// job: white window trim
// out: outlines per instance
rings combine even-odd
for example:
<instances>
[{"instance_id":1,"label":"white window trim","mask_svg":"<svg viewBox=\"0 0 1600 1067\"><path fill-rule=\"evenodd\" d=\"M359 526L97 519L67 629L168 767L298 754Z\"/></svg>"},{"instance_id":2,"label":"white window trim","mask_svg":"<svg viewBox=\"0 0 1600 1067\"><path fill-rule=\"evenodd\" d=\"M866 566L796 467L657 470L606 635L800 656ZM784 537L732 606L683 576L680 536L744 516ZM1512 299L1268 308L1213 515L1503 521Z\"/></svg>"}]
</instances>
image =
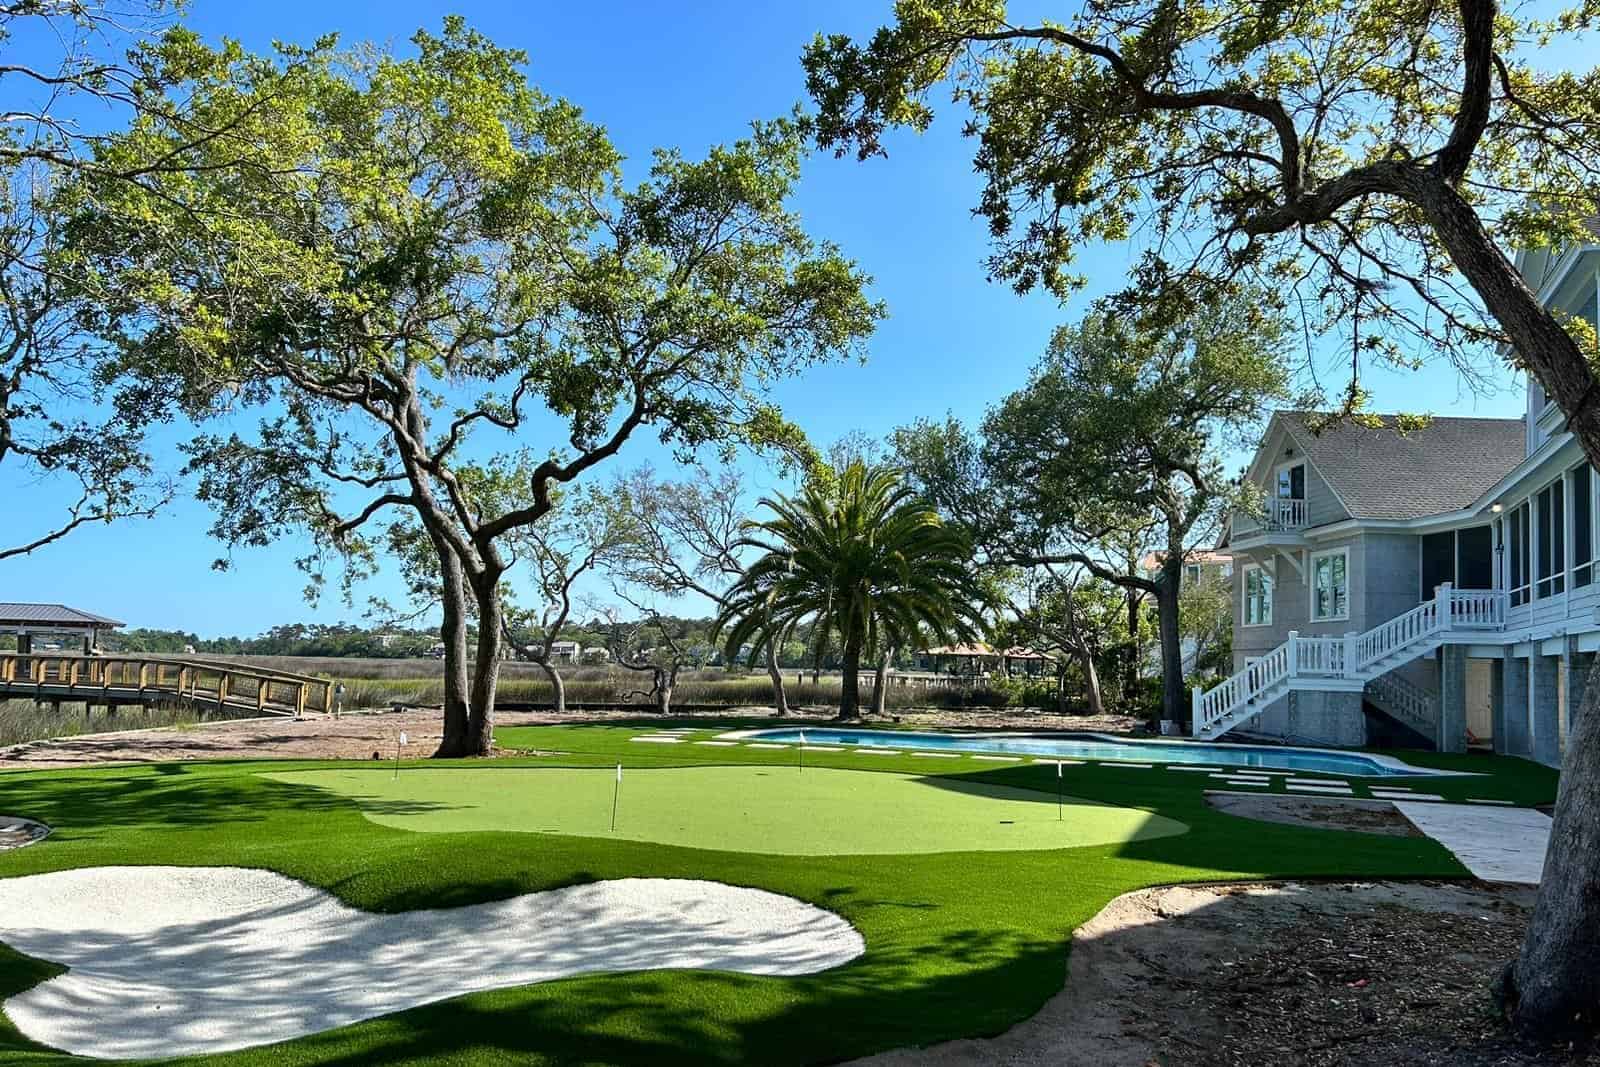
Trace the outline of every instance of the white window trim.
<instances>
[{"instance_id":1,"label":"white window trim","mask_svg":"<svg viewBox=\"0 0 1600 1067\"><path fill-rule=\"evenodd\" d=\"M1315 623L1348 621L1350 617L1351 587L1351 576L1348 545L1311 553L1307 573L1309 579L1308 618ZM1330 615L1315 615L1316 603L1316 566L1319 559L1343 556L1345 563L1345 609L1342 614Z\"/></svg>"},{"instance_id":2,"label":"white window trim","mask_svg":"<svg viewBox=\"0 0 1600 1067\"><path fill-rule=\"evenodd\" d=\"M1266 579L1271 580L1274 576L1259 563L1247 563L1239 570L1240 578L1241 598L1239 615L1241 628L1265 628L1273 625L1273 595L1269 594L1266 599L1266 612L1267 618L1263 621L1253 623L1248 621L1248 606L1250 598L1249 587L1249 575L1252 570L1261 572ZM1276 594L1274 588L1271 594Z\"/></svg>"}]
</instances>

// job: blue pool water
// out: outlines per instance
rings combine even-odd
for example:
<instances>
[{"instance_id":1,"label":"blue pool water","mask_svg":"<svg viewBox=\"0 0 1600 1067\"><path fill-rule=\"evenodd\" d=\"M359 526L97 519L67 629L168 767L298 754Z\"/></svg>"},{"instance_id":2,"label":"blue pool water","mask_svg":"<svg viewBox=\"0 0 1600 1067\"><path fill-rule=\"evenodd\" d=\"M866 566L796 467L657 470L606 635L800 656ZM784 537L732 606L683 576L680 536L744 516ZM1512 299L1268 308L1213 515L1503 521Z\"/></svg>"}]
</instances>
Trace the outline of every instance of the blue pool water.
<instances>
[{"instance_id":1,"label":"blue pool water","mask_svg":"<svg viewBox=\"0 0 1600 1067\"><path fill-rule=\"evenodd\" d=\"M803 731L807 743L910 749L997 753L1068 758L1192 764L1223 767L1253 767L1355 776L1407 777L1442 773L1361 755L1304 749L1195 742L1122 742L1096 735L1048 736L1017 734L967 734L805 727L755 731L747 736L775 742L798 742Z\"/></svg>"}]
</instances>

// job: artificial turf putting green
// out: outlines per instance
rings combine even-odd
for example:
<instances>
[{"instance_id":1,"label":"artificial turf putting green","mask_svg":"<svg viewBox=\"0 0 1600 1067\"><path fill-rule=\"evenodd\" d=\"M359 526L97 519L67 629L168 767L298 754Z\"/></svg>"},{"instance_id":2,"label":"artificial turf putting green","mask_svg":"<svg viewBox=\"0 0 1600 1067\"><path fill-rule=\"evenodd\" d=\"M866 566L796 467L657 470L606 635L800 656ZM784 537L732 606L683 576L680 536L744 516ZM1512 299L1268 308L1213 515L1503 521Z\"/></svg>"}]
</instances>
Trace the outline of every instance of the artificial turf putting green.
<instances>
[{"instance_id":1,"label":"artificial turf putting green","mask_svg":"<svg viewBox=\"0 0 1600 1067\"><path fill-rule=\"evenodd\" d=\"M272 773L265 776L291 784L315 786L355 800L368 819L385 826L420 832L518 831L603 837L723 851L818 856L1061 849L1167 837L1188 832L1186 824L1141 810L1067 796L1058 811L1055 794L974 779L838 769L726 765L628 770L622 781L615 832L609 828L616 772L609 768L409 768L396 777L387 769L338 769Z\"/></svg>"}]
</instances>

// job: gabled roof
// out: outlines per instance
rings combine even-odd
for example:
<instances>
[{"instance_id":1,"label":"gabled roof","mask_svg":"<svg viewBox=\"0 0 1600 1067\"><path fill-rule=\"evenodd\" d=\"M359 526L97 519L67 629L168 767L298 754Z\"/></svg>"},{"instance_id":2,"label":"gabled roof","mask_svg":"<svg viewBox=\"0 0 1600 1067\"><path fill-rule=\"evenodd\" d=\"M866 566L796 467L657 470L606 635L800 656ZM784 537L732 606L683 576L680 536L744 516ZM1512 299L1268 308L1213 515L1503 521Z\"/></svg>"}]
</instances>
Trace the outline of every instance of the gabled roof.
<instances>
[{"instance_id":1,"label":"gabled roof","mask_svg":"<svg viewBox=\"0 0 1600 1067\"><path fill-rule=\"evenodd\" d=\"M104 627L120 627L125 624L113 619L58 604L48 604L0 602L0 625L28 625L35 626L56 625L75 628Z\"/></svg>"},{"instance_id":2,"label":"gabled roof","mask_svg":"<svg viewBox=\"0 0 1600 1067\"><path fill-rule=\"evenodd\" d=\"M1316 433L1311 427L1318 414L1309 412L1279 412L1274 419L1347 507L1352 519L1409 520L1466 508L1526 457L1526 437L1523 419L1434 417L1423 427L1402 434L1395 429L1396 415L1379 416L1381 427L1361 426L1347 419L1336 420Z\"/></svg>"}]
</instances>

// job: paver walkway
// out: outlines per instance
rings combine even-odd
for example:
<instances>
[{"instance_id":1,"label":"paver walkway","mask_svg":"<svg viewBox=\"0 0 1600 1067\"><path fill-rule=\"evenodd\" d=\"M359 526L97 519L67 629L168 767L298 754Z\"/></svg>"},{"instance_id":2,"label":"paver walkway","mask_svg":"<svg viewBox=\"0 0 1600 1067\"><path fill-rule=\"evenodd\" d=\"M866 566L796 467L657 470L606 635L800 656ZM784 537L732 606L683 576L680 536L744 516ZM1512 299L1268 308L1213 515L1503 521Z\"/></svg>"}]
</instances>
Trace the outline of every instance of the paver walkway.
<instances>
[{"instance_id":1,"label":"paver walkway","mask_svg":"<svg viewBox=\"0 0 1600 1067\"><path fill-rule=\"evenodd\" d=\"M1416 828L1446 846L1475 877L1489 881L1537 885L1541 878L1552 820L1542 812L1528 808L1489 808L1471 805L1396 800L1391 801Z\"/></svg>"}]
</instances>

